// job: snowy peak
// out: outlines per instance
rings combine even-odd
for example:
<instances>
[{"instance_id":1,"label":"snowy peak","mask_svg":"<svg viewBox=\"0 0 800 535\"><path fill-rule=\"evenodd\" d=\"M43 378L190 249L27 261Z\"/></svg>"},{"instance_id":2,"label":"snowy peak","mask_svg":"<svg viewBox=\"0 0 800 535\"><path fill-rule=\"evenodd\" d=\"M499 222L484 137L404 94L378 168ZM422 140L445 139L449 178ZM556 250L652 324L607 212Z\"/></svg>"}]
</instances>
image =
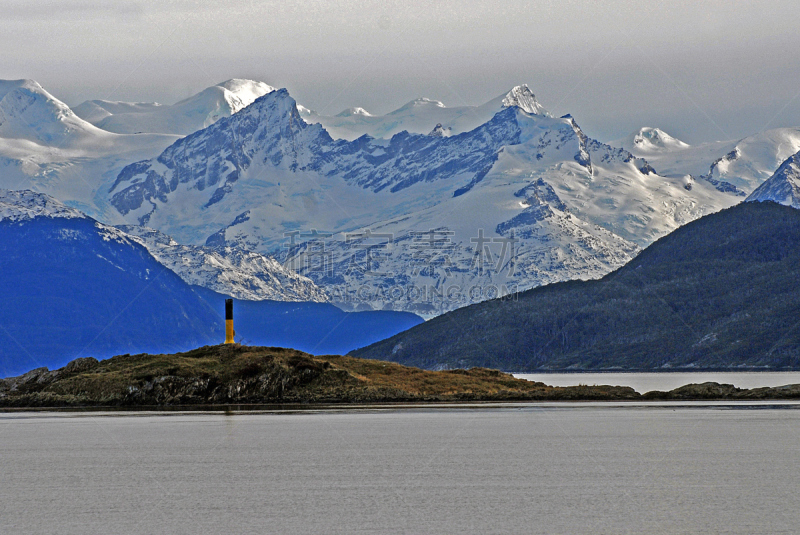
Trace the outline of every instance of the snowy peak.
<instances>
[{"instance_id":1,"label":"snowy peak","mask_svg":"<svg viewBox=\"0 0 800 535\"><path fill-rule=\"evenodd\" d=\"M35 81L30 79L21 79L17 80L0 80L0 99L4 98L6 94L17 89L27 89L33 91L44 92L42 86Z\"/></svg>"},{"instance_id":2,"label":"snowy peak","mask_svg":"<svg viewBox=\"0 0 800 535\"><path fill-rule=\"evenodd\" d=\"M502 99L501 104L503 108L517 107L529 114L538 115L550 116L550 113L537 101L535 96L526 83L512 88Z\"/></svg>"},{"instance_id":3,"label":"snowy peak","mask_svg":"<svg viewBox=\"0 0 800 535\"><path fill-rule=\"evenodd\" d=\"M611 145L621 147L637 156L646 157L656 157L669 155L681 151L692 148L690 145L672 136L659 128L653 127L644 127L624 138L609 142Z\"/></svg>"},{"instance_id":4,"label":"snowy peak","mask_svg":"<svg viewBox=\"0 0 800 535\"><path fill-rule=\"evenodd\" d=\"M800 151L786 160L769 179L756 189L746 200L750 202L759 201L759 202L770 201L800 209Z\"/></svg>"},{"instance_id":5,"label":"snowy peak","mask_svg":"<svg viewBox=\"0 0 800 535\"><path fill-rule=\"evenodd\" d=\"M82 219L88 218L84 214L46 195L27 190L15 191L0 189L0 222L20 222L42 217L47 218Z\"/></svg>"},{"instance_id":6,"label":"snowy peak","mask_svg":"<svg viewBox=\"0 0 800 535\"><path fill-rule=\"evenodd\" d=\"M256 99L275 90L273 87L261 82L239 79L231 79L206 89L195 95L177 103L171 107L188 114L195 115L199 117L204 115L203 127L207 127L220 119L234 114L253 103Z\"/></svg>"},{"instance_id":7,"label":"snowy peak","mask_svg":"<svg viewBox=\"0 0 800 535\"><path fill-rule=\"evenodd\" d=\"M668 134L659 128L649 127L645 127L631 135L629 146L625 147L633 152L648 153L660 153L686 149L690 147L690 145Z\"/></svg>"},{"instance_id":8,"label":"snowy peak","mask_svg":"<svg viewBox=\"0 0 800 535\"><path fill-rule=\"evenodd\" d=\"M782 164L800 150L800 128L779 128L761 132L743 139L736 143L729 152L712 163L707 174L702 177L713 184L728 188L732 187L746 194L752 192L765 181L772 177Z\"/></svg>"},{"instance_id":9,"label":"snowy peak","mask_svg":"<svg viewBox=\"0 0 800 535\"><path fill-rule=\"evenodd\" d=\"M101 100L88 100L73 108L73 112L80 117L90 123L96 125L108 117L113 115L124 114L147 113L151 112L163 106L161 104L146 102L132 102Z\"/></svg>"},{"instance_id":10,"label":"snowy peak","mask_svg":"<svg viewBox=\"0 0 800 535\"><path fill-rule=\"evenodd\" d=\"M302 120L296 101L290 95L287 89L283 88L273 91L259 98L241 114L226 120L236 122L238 127L247 126L263 129L265 133L291 135L283 130L288 129L301 130L312 126ZM314 130L321 129L318 125Z\"/></svg>"},{"instance_id":11,"label":"snowy peak","mask_svg":"<svg viewBox=\"0 0 800 535\"><path fill-rule=\"evenodd\" d=\"M13 81L0 81L0 137L12 139L24 139L46 145L65 145L85 137L102 133L80 118L65 104L46 91L34 80L15 80Z\"/></svg>"},{"instance_id":12,"label":"snowy peak","mask_svg":"<svg viewBox=\"0 0 800 535\"><path fill-rule=\"evenodd\" d=\"M303 106L299 104L296 104L298 111L302 117L310 118L317 115L314 111Z\"/></svg>"},{"instance_id":13,"label":"snowy peak","mask_svg":"<svg viewBox=\"0 0 800 535\"><path fill-rule=\"evenodd\" d=\"M309 125L301 118L295 102L286 89L280 89L260 97L250 106L240 112L179 140L165 150L157 159L135 163L124 168L111 188L112 204L124 215L139 208L152 199L167 200L166 195L176 189L181 182L196 181L193 186L200 192L210 187L211 196L207 199L205 208L217 203L233 190L233 185L250 166L256 152L275 167L294 171L308 166L315 155L308 147L318 147L331 143L331 138L319 124ZM189 171L199 165L202 169L207 165L213 166L207 176ZM142 213L137 220L140 224L147 224L150 216Z\"/></svg>"},{"instance_id":14,"label":"snowy peak","mask_svg":"<svg viewBox=\"0 0 800 535\"><path fill-rule=\"evenodd\" d=\"M224 96L231 109L231 113L236 113L253 102L260 97L277 89L263 82L244 79L231 79L221 83L217 87L224 89Z\"/></svg>"},{"instance_id":15,"label":"snowy peak","mask_svg":"<svg viewBox=\"0 0 800 535\"><path fill-rule=\"evenodd\" d=\"M359 107L352 107L343 111L336 115L336 117L341 117L343 118L357 116L368 117L372 117L373 115L363 108ZM301 109L301 114L303 113Z\"/></svg>"},{"instance_id":16,"label":"snowy peak","mask_svg":"<svg viewBox=\"0 0 800 535\"><path fill-rule=\"evenodd\" d=\"M404 113L413 110L422 110L432 108L447 108L441 101L422 97L411 101L394 111L389 113L389 115L394 115Z\"/></svg>"},{"instance_id":17,"label":"snowy peak","mask_svg":"<svg viewBox=\"0 0 800 535\"><path fill-rule=\"evenodd\" d=\"M172 105L160 105L156 103L130 103L99 100L87 101L76 107L75 111L80 117L105 130L121 134L152 133L187 135L207 127L221 119L235 114L251 104L258 98L276 89L263 82L241 79L231 79L205 89L199 93Z\"/></svg>"}]
</instances>

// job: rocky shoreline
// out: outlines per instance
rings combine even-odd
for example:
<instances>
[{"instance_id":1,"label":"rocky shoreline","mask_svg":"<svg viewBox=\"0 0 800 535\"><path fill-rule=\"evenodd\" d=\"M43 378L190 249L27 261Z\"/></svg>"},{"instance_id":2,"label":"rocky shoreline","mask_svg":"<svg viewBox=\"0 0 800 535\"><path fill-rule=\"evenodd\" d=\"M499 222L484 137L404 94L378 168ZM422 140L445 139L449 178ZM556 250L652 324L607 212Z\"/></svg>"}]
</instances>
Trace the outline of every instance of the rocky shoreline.
<instances>
[{"instance_id":1,"label":"rocky shoreline","mask_svg":"<svg viewBox=\"0 0 800 535\"><path fill-rule=\"evenodd\" d=\"M0 379L0 408L97 407L141 408L146 407L181 408L200 406L289 404L354 404L396 402L580 401L715 400L783 400L800 399L800 385L746 389L718 383L691 384L666 392L639 393L627 386L589 386L555 387L515 378L510 374L482 368L433 372L386 362L342 356L314 356L290 349L240 346L240 344L201 347L189 352L170 355L123 355L100 361L90 357L77 359L57 371L39 368L17 377Z\"/></svg>"}]
</instances>

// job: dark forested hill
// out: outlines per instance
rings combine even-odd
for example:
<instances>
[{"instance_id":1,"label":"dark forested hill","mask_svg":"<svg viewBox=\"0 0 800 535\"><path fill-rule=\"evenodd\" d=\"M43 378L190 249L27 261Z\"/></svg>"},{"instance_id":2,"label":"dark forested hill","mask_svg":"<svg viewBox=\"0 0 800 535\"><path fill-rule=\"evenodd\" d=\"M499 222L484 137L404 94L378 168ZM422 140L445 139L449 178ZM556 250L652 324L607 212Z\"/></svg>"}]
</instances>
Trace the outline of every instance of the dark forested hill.
<instances>
[{"instance_id":1,"label":"dark forested hill","mask_svg":"<svg viewBox=\"0 0 800 535\"><path fill-rule=\"evenodd\" d=\"M525 292L510 300L494 300L453 311L386 340L353 352L353 356L381 359L432 369L450 367L481 366L516 371L544 369L596 369L617 368L634 369L750 367L800 368L800 210L767 202L745 203L687 224L651 245L627 265L597 281L557 283Z\"/></svg>"}]
</instances>

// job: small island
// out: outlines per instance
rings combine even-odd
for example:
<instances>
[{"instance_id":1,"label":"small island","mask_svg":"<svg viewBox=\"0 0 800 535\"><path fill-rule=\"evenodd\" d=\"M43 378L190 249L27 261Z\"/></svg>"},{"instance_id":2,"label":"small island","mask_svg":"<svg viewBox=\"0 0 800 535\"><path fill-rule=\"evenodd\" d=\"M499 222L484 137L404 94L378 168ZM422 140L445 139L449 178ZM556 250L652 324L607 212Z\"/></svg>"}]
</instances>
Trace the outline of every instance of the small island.
<instances>
[{"instance_id":1,"label":"small island","mask_svg":"<svg viewBox=\"0 0 800 535\"><path fill-rule=\"evenodd\" d=\"M666 392L639 393L627 386L587 386L557 387L515 378L510 374L483 368L429 371L388 362L343 356L315 356L291 349L226 344L202 347L185 353L122 355L100 361L90 357L76 359L57 371L39 368L17 377L0 379L0 408L53 408L78 407L161 408L247 406L283 404L353 404L393 402L604 401L683 400L755 400L800 399L800 384L769 388L743 389L715 383L691 384Z\"/></svg>"}]
</instances>

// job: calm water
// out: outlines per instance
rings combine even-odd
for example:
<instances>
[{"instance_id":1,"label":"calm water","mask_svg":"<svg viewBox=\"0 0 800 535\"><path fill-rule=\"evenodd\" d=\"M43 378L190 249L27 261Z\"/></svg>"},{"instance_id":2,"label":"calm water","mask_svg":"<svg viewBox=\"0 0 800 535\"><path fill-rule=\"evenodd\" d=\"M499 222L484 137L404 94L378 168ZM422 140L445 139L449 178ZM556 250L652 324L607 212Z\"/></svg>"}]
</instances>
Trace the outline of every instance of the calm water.
<instances>
[{"instance_id":1,"label":"calm water","mask_svg":"<svg viewBox=\"0 0 800 535\"><path fill-rule=\"evenodd\" d=\"M722 384L732 384L740 388L749 388L781 386L791 384L800 384L800 372L682 372L650 373L564 373L542 374L514 374L515 377L544 383L553 386L574 386L579 384L590 385L608 385L629 386L640 393L656 390L667 391L692 383L715 382Z\"/></svg>"},{"instance_id":2,"label":"calm water","mask_svg":"<svg viewBox=\"0 0 800 535\"><path fill-rule=\"evenodd\" d=\"M800 404L555 404L501 405L470 409L446 408L274 414L150 414L0 413L0 531L4 533L584 533L797 533L799 524Z\"/></svg>"}]
</instances>

